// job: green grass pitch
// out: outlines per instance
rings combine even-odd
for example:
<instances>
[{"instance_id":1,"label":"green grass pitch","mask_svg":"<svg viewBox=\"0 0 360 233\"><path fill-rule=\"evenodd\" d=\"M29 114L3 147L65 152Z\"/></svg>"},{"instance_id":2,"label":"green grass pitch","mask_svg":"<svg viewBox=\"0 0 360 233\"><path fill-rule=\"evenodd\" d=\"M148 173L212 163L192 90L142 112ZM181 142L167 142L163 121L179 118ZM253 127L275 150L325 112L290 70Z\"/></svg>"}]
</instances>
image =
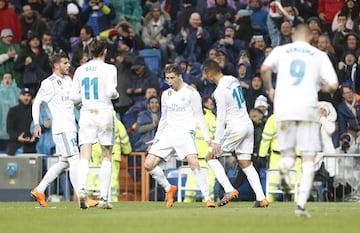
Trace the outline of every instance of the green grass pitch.
<instances>
[{"instance_id":1,"label":"green grass pitch","mask_svg":"<svg viewBox=\"0 0 360 233\"><path fill-rule=\"evenodd\" d=\"M360 203L328 203L310 202L307 207L313 218L308 219L294 217L294 203L289 202L283 203L271 203L270 207L265 209L251 209L253 202L231 202L225 207L210 209L205 208L204 203L175 203L172 209L167 209L164 202L124 202L114 203L114 209L110 210L96 209L80 210L75 202L49 203L49 208L39 208L37 202L1 202L0 207L0 233L93 233L146 233L203 233L233 233L279 233L283 232L292 233L360 233Z\"/></svg>"}]
</instances>

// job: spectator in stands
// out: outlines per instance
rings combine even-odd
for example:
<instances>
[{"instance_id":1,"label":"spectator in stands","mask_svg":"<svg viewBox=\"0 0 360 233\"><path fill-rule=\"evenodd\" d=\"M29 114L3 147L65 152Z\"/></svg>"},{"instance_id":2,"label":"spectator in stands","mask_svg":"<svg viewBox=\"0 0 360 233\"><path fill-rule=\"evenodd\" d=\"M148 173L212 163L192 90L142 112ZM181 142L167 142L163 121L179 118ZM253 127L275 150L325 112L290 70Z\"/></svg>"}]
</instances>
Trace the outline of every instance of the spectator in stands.
<instances>
[{"instance_id":1,"label":"spectator in stands","mask_svg":"<svg viewBox=\"0 0 360 233\"><path fill-rule=\"evenodd\" d=\"M246 49L247 49L248 46L246 42L242 40L240 40L235 37L235 33L236 25L232 24L230 24L225 28L223 37L216 41L213 47L220 48L224 48L226 52L227 56L227 60L234 65L237 63L239 56L241 50Z\"/></svg>"},{"instance_id":2,"label":"spectator in stands","mask_svg":"<svg viewBox=\"0 0 360 233\"><path fill-rule=\"evenodd\" d=\"M59 51L59 49L54 46L53 43L52 37L50 33L46 32L44 32L41 39L42 43L42 48L46 54L47 54L49 58L53 55L54 55L54 53Z\"/></svg>"},{"instance_id":3,"label":"spectator in stands","mask_svg":"<svg viewBox=\"0 0 360 233\"><path fill-rule=\"evenodd\" d=\"M134 57L135 59L135 54L128 52L119 52L121 53L117 53L115 60L115 65L117 69L117 90L119 94L119 98L118 101L113 103L115 111L120 114L121 121L123 121L125 112L128 110L133 103L133 101L129 95L128 97L127 92L126 94L127 89L131 87L131 73L132 73L131 69L130 69L133 63Z\"/></svg>"},{"instance_id":4,"label":"spectator in stands","mask_svg":"<svg viewBox=\"0 0 360 233\"><path fill-rule=\"evenodd\" d=\"M309 25L309 27L315 26L315 25L321 28L321 23L319 18L315 16L308 18L309 19L305 22Z\"/></svg>"},{"instance_id":5,"label":"spectator in stands","mask_svg":"<svg viewBox=\"0 0 360 233\"><path fill-rule=\"evenodd\" d=\"M27 42L27 46L20 53L17 60L15 61L14 68L18 72L23 74L18 85L20 87L28 87L35 95L40 87L40 82L48 76L51 72L50 62L48 56L42 48L41 39L39 35L33 33L29 35Z\"/></svg>"},{"instance_id":6,"label":"spectator in stands","mask_svg":"<svg viewBox=\"0 0 360 233\"><path fill-rule=\"evenodd\" d=\"M268 28L266 22L267 22L268 12L262 9L262 4L261 0L249 0L249 10L252 10L253 12L250 17L251 21L251 25L253 30L253 34L256 35L263 35L263 36L268 34Z\"/></svg>"},{"instance_id":7,"label":"spectator in stands","mask_svg":"<svg viewBox=\"0 0 360 233\"><path fill-rule=\"evenodd\" d=\"M123 120L125 126L128 131L133 125L136 121L139 113L146 110L148 107L149 98L155 96L153 97L158 97L158 93L156 88L151 86L146 89L146 90L144 98L137 101L125 112Z\"/></svg>"},{"instance_id":8,"label":"spectator in stands","mask_svg":"<svg viewBox=\"0 0 360 233\"><path fill-rule=\"evenodd\" d=\"M217 50L216 58L213 60L216 61L218 63L221 68L221 70L224 75L228 75L237 76L236 68L235 67L233 63L229 61L229 57L228 50L224 47L219 47Z\"/></svg>"},{"instance_id":9,"label":"spectator in stands","mask_svg":"<svg viewBox=\"0 0 360 233\"><path fill-rule=\"evenodd\" d=\"M360 54L360 49L359 44L360 46L360 40L359 35L353 32L350 32L346 34L343 41L339 41L339 43L343 43L341 44L334 44L334 43L338 43L335 41L333 41L333 43L336 53L338 59L341 59L346 51L352 51L356 56L357 58Z\"/></svg>"},{"instance_id":10,"label":"spectator in stands","mask_svg":"<svg viewBox=\"0 0 360 233\"><path fill-rule=\"evenodd\" d=\"M253 11L242 9L240 10L239 10L235 16L234 21L234 22L237 26L236 25L235 37L246 42L248 45L253 35L253 30L251 26L251 21L250 17Z\"/></svg>"},{"instance_id":11,"label":"spectator in stands","mask_svg":"<svg viewBox=\"0 0 360 233\"><path fill-rule=\"evenodd\" d=\"M81 19L84 23L92 28L95 36L99 35L102 32L109 29L112 24L111 23L112 20L115 19L115 10L113 6L110 2L109 0L90 0L84 2L80 16L81 16Z\"/></svg>"},{"instance_id":12,"label":"spectator in stands","mask_svg":"<svg viewBox=\"0 0 360 233\"><path fill-rule=\"evenodd\" d=\"M285 2L284 4L281 4L280 1L272 1L270 4L271 8L267 22L268 30L269 28L269 33L272 43L273 47L287 43L291 42L291 28L296 26L296 25L305 21L300 17L296 8L291 6L289 2ZM273 8L276 8L276 11L274 12ZM283 23L287 22L287 24Z\"/></svg>"},{"instance_id":13,"label":"spectator in stands","mask_svg":"<svg viewBox=\"0 0 360 233\"><path fill-rule=\"evenodd\" d=\"M318 0L299 0L301 1L296 1L296 7L299 11L299 16L300 14L303 18L305 22L306 21L310 18L316 16L317 16L318 2ZM320 25L320 20L319 22L319 27Z\"/></svg>"},{"instance_id":14,"label":"spectator in stands","mask_svg":"<svg viewBox=\"0 0 360 233\"><path fill-rule=\"evenodd\" d=\"M81 43L80 43L73 48L73 56L71 60L71 64L73 69L75 69L81 65L85 63L91 59L90 46L93 41L94 37L93 29L89 26L86 25L81 28L80 33Z\"/></svg>"},{"instance_id":15,"label":"spectator in stands","mask_svg":"<svg viewBox=\"0 0 360 233\"><path fill-rule=\"evenodd\" d=\"M341 88L343 100L339 105L337 110L338 114L339 131L340 135L344 133L351 133L353 136L355 138L360 135L360 123L359 125L360 119L360 95L355 93L354 93L353 89L351 85L343 85Z\"/></svg>"},{"instance_id":16,"label":"spectator in stands","mask_svg":"<svg viewBox=\"0 0 360 233\"><path fill-rule=\"evenodd\" d=\"M185 28L189 26L189 19L194 12L197 12L196 8L196 4L198 0L184 0L182 1L183 5L179 7L181 9L177 14L177 16L174 23L175 25L174 33L175 35L180 32L182 28Z\"/></svg>"},{"instance_id":17,"label":"spectator in stands","mask_svg":"<svg viewBox=\"0 0 360 233\"><path fill-rule=\"evenodd\" d=\"M326 53L327 53L328 56L335 70L337 69L338 65L338 59L335 53L334 47L333 47L329 38L327 35L320 35L318 41L318 43L317 48Z\"/></svg>"},{"instance_id":18,"label":"spectator in stands","mask_svg":"<svg viewBox=\"0 0 360 233\"><path fill-rule=\"evenodd\" d=\"M135 29L129 22L125 21L121 21L120 23L115 26L115 27L118 31L119 36L120 40L124 41L128 41L125 43L129 46L130 50L128 51L134 52L142 49L145 47L144 43L139 35L137 34Z\"/></svg>"},{"instance_id":19,"label":"spectator in stands","mask_svg":"<svg viewBox=\"0 0 360 233\"><path fill-rule=\"evenodd\" d=\"M27 4L22 7L22 13L20 17L19 16L22 28L22 42L23 40L25 45L26 43L27 38L30 33L36 33L40 36L42 36L45 31L46 26L39 12L35 11L33 11L30 5L28 4Z\"/></svg>"},{"instance_id":20,"label":"spectator in stands","mask_svg":"<svg viewBox=\"0 0 360 233\"><path fill-rule=\"evenodd\" d=\"M347 28L346 26L347 16L344 12L340 12L337 18L338 23L338 27L336 29L333 33L333 38L332 42L335 48L338 58L340 58L343 54L344 50L346 50L346 45L349 33L353 33L351 28Z\"/></svg>"},{"instance_id":21,"label":"spectator in stands","mask_svg":"<svg viewBox=\"0 0 360 233\"><path fill-rule=\"evenodd\" d=\"M251 81L251 68L250 64L249 64L245 62L241 62L238 66L238 74L237 79L239 80L241 88L248 89L250 85Z\"/></svg>"},{"instance_id":22,"label":"spectator in stands","mask_svg":"<svg viewBox=\"0 0 360 233\"><path fill-rule=\"evenodd\" d=\"M47 3L46 7L43 9L42 13L40 12L43 17L45 18L46 22L56 21L56 20L61 18L65 18L67 13L67 6L68 2L72 2L72 0L68 1L69 0L48 0Z\"/></svg>"},{"instance_id":23,"label":"spectator in stands","mask_svg":"<svg viewBox=\"0 0 360 233\"><path fill-rule=\"evenodd\" d=\"M19 96L19 104L11 108L10 109L7 116L7 124L6 128L10 139L6 149L6 154L10 155L14 155L17 153L37 153L35 148L36 144L36 140L35 136L30 133L30 127L32 120L32 104L33 92L28 88L23 88Z\"/></svg>"},{"instance_id":24,"label":"spectator in stands","mask_svg":"<svg viewBox=\"0 0 360 233\"><path fill-rule=\"evenodd\" d=\"M248 110L254 108L255 101L258 96L262 95L267 96L264 90L263 86L263 82L261 78L259 73L257 73L252 77L251 84L248 89L244 89L244 97L246 101L246 105Z\"/></svg>"},{"instance_id":25,"label":"spectator in stands","mask_svg":"<svg viewBox=\"0 0 360 233\"><path fill-rule=\"evenodd\" d=\"M322 31L326 32L331 33L331 25L334 18L337 12L342 8L344 4L344 0L318 0L318 7L317 12L322 24Z\"/></svg>"},{"instance_id":26,"label":"spectator in stands","mask_svg":"<svg viewBox=\"0 0 360 233\"><path fill-rule=\"evenodd\" d=\"M132 25L132 26L135 30L135 34L139 35L141 28L142 10L141 6L137 0L110 0L113 6L115 12L115 16L112 21L112 24L116 25L121 22L126 22Z\"/></svg>"},{"instance_id":27,"label":"spectator in stands","mask_svg":"<svg viewBox=\"0 0 360 233\"><path fill-rule=\"evenodd\" d=\"M342 7L336 14L333 19L332 24L332 28L331 26L332 31L334 31L338 29L338 25L339 21L337 19L339 14L343 14L347 15L347 18L344 26L347 28L352 29L354 24L354 21L359 18L360 10L358 2L355 0L346 0L344 5Z\"/></svg>"},{"instance_id":28,"label":"spectator in stands","mask_svg":"<svg viewBox=\"0 0 360 233\"><path fill-rule=\"evenodd\" d=\"M224 32L227 25L223 24L227 21L229 22L227 23L232 23L234 19L236 12L233 8L229 7L227 3L227 0L215 0L215 5L209 8L208 8L206 13L203 19L203 25L207 28L212 39L212 41L216 41L221 39L225 37L225 35L218 32Z\"/></svg>"},{"instance_id":29,"label":"spectator in stands","mask_svg":"<svg viewBox=\"0 0 360 233\"><path fill-rule=\"evenodd\" d=\"M263 95L259 95L256 99L254 104L254 108L257 109L259 109L263 114L263 122L267 122L266 121L269 117L271 114L271 107L269 103L269 101L267 97Z\"/></svg>"},{"instance_id":30,"label":"spectator in stands","mask_svg":"<svg viewBox=\"0 0 360 233\"><path fill-rule=\"evenodd\" d=\"M175 36L174 41L175 49L179 56L175 59L175 63L177 63L179 59L185 59L189 62L201 62L205 59L207 50L208 50L211 44L211 38L207 30L201 26L201 17L199 13L195 12L190 15L189 21L189 26L181 28L180 32Z\"/></svg>"},{"instance_id":31,"label":"spectator in stands","mask_svg":"<svg viewBox=\"0 0 360 233\"><path fill-rule=\"evenodd\" d=\"M0 94L1 98L0 99L0 151L5 151L6 146L9 140L9 136L6 130L6 124L8 112L11 107L13 107L18 104L18 99L20 91L21 90L17 87L16 83L12 77L12 73L4 73L1 80L0 87Z\"/></svg>"},{"instance_id":32,"label":"spectator in stands","mask_svg":"<svg viewBox=\"0 0 360 233\"><path fill-rule=\"evenodd\" d=\"M141 56L137 56L134 61L133 65L131 66L132 74L131 87L127 89L127 93L133 100L135 102L144 98L146 90L149 87L159 87L160 85L158 78L152 73L145 63L144 59L145 58Z\"/></svg>"},{"instance_id":33,"label":"spectator in stands","mask_svg":"<svg viewBox=\"0 0 360 233\"><path fill-rule=\"evenodd\" d=\"M322 33L320 27L316 26L309 26L310 29L312 34L312 38L310 42L311 45L317 48L318 48L318 44L319 38Z\"/></svg>"},{"instance_id":34,"label":"spectator in stands","mask_svg":"<svg viewBox=\"0 0 360 233\"><path fill-rule=\"evenodd\" d=\"M355 93L360 94L360 67L358 63L358 60L355 55L352 51L346 51L344 56L342 60L338 63L338 71L337 73L340 86L341 85L348 84L352 86Z\"/></svg>"},{"instance_id":35,"label":"spectator in stands","mask_svg":"<svg viewBox=\"0 0 360 233\"><path fill-rule=\"evenodd\" d=\"M258 35L254 36L249 47L249 54L250 62L252 69L253 73L258 72L259 69L265 58L265 54L266 44L264 37L261 35Z\"/></svg>"},{"instance_id":36,"label":"spectator in stands","mask_svg":"<svg viewBox=\"0 0 360 233\"><path fill-rule=\"evenodd\" d=\"M51 23L48 23L48 29L53 39L54 46L60 48L68 53L72 52L72 48L71 41L79 37L80 31L83 24L80 18L79 13L79 7L73 3L69 3L67 6L67 13L65 17L56 20Z\"/></svg>"},{"instance_id":37,"label":"spectator in stands","mask_svg":"<svg viewBox=\"0 0 360 233\"><path fill-rule=\"evenodd\" d=\"M160 106L159 99L155 96L151 96L148 100L148 109L143 111L139 112L136 123L136 133L138 134L137 139L134 143L133 147L135 152L136 151L146 151L146 150L148 146L147 142L148 142L153 139L157 130L161 114L160 110Z\"/></svg>"},{"instance_id":38,"label":"spectator in stands","mask_svg":"<svg viewBox=\"0 0 360 233\"><path fill-rule=\"evenodd\" d=\"M9 7L9 0L0 0L0 32L4 29L11 29L14 38L13 41L14 44L20 44L21 40L22 32L22 27L19 19L17 15L13 9Z\"/></svg>"},{"instance_id":39,"label":"spectator in stands","mask_svg":"<svg viewBox=\"0 0 360 233\"><path fill-rule=\"evenodd\" d=\"M15 62L14 67L16 71L23 74L20 79L19 87L28 87L32 92L36 94L40 86L40 82L45 79L47 75L51 73L51 70L49 58L42 48L41 39L39 35L33 33L28 36L27 45L20 53L17 60Z\"/></svg>"},{"instance_id":40,"label":"spectator in stands","mask_svg":"<svg viewBox=\"0 0 360 233\"><path fill-rule=\"evenodd\" d=\"M6 29L6 28L1 30L0 39L0 75L1 77L4 73L8 73L12 74L12 77L15 81L15 85L19 85L19 79L20 77L19 73L14 70L14 65L15 61L18 57L18 55L20 51L20 46L16 44L13 43L13 41L14 37L12 32L11 29Z\"/></svg>"},{"instance_id":41,"label":"spectator in stands","mask_svg":"<svg viewBox=\"0 0 360 233\"><path fill-rule=\"evenodd\" d=\"M163 68L168 61L169 54L174 53L174 46L172 42L172 34L170 33L164 34L164 25L165 21L171 20L170 15L161 9L160 3L153 3L151 10L146 16L144 20L144 25L142 29L142 39L144 43L147 48L151 48L160 49L161 53L161 67Z\"/></svg>"}]
</instances>

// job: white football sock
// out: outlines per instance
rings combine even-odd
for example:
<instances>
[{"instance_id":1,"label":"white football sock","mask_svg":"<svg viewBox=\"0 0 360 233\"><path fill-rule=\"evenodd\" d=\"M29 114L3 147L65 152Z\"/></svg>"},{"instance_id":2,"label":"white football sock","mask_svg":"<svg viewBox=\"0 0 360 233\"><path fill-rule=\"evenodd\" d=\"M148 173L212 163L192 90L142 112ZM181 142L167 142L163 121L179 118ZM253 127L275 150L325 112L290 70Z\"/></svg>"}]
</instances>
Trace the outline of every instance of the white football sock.
<instances>
[{"instance_id":1,"label":"white football sock","mask_svg":"<svg viewBox=\"0 0 360 233\"><path fill-rule=\"evenodd\" d=\"M74 190L75 193L78 197L79 188L78 169L79 159L77 156L76 158L72 158L68 159L69 167L69 174L70 180Z\"/></svg>"},{"instance_id":2,"label":"white football sock","mask_svg":"<svg viewBox=\"0 0 360 233\"><path fill-rule=\"evenodd\" d=\"M59 161L56 163L48 169L48 170L37 187L37 190L42 193L44 193L48 185L56 179L62 171L63 171L70 166L69 165L68 162L63 161Z\"/></svg>"},{"instance_id":3,"label":"white football sock","mask_svg":"<svg viewBox=\"0 0 360 233\"><path fill-rule=\"evenodd\" d=\"M204 201L210 200L209 184L207 179L203 173L201 173L199 169L194 169L196 170L193 170L196 181L201 191L204 198Z\"/></svg>"},{"instance_id":4,"label":"white football sock","mask_svg":"<svg viewBox=\"0 0 360 233\"><path fill-rule=\"evenodd\" d=\"M218 181L222 186L223 187L225 192L228 193L233 191L234 189L234 188L230 182L225 172L224 168L221 164L218 159L212 159L208 161L207 162L209 166L212 170L213 171L215 176Z\"/></svg>"},{"instance_id":5,"label":"white football sock","mask_svg":"<svg viewBox=\"0 0 360 233\"><path fill-rule=\"evenodd\" d=\"M108 200L108 196L109 188L111 183L112 167L111 161L105 160L103 160L101 165L99 177L100 183L100 197L104 199L109 201L111 200Z\"/></svg>"},{"instance_id":6,"label":"white football sock","mask_svg":"<svg viewBox=\"0 0 360 233\"><path fill-rule=\"evenodd\" d=\"M255 193L257 202L258 201L261 201L265 199L265 196L261 185L259 176L252 164L251 165L243 169L242 169L246 175L251 187Z\"/></svg>"},{"instance_id":7,"label":"white football sock","mask_svg":"<svg viewBox=\"0 0 360 233\"><path fill-rule=\"evenodd\" d=\"M154 178L160 186L164 188L166 192L170 190L170 186L171 186L166 177L162 169L158 166L155 167L155 168L148 172Z\"/></svg>"},{"instance_id":8,"label":"white football sock","mask_svg":"<svg viewBox=\"0 0 360 233\"><path fill-rule=\"evenodd\" d=\"M87 183L89 168L89 160L85 159L80 159L78 165L78 183L80 191L82 189L86 190L87 188Z\"/></svg>"},{"instance_id":9,"label":"white football sock","mask_svg":"<svg viewBox=\"0 0 360 233\"><path fill-rule=\"evenodd\" d=\"M304 208L305 205L310 194L312 187L314 176L314 162L312 161L307 161L302 163L302 174L297 204L301 207Z\"/></svg>"}]
</instances>

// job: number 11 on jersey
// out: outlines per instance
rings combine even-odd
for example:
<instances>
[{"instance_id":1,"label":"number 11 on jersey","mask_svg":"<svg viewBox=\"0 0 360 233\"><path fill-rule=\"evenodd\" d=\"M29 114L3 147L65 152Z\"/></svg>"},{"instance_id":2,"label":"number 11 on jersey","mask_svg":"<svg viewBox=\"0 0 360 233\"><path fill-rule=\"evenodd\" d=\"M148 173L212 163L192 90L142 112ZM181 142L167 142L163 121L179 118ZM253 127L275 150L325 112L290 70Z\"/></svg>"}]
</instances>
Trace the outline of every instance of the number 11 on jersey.
<instances>
[{"instance_id":1,"label":"number 11 on jersey","mask_svg":"<svg viewBox=\"0 0 360 233\"><path fill-rule=\"evenodd\" d=\"M82 80L82 85L84 88L84 96L86 100L88 100L92 97L91 96L96 100L99 98L98 93L98 77L91 78L87 77Z\"/></svg>"}]
</instances>

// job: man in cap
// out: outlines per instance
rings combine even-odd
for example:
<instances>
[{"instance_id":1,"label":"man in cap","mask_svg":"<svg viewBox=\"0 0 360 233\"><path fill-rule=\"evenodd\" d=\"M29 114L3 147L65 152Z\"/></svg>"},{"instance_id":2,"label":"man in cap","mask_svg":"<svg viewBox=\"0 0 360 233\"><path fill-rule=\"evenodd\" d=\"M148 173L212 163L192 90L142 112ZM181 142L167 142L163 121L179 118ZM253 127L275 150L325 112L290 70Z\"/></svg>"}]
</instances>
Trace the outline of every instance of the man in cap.
<instances>
[{"instance_id":1,"label":"man in cap","mask_svg":"<svg viewBox=\"0 0 360 233\"><path fill-rule=\"evenodd\" d=\"M30 89L26 88L21 90L19 97L19 104L11 108L8 113L7 118L7 132L10 138L9 143L6 149L6 154L10 155L14 155L17 153L36 153L35 144L36 146L35 140L36 141L35 137L30 133L30 127L32 120L32 102L33 94Z\"/></svg>"},{"instance_id":2,"label":"man in cap","mask_svg":"<svg viewBox=\"0 0 360 233\"><path fill-rule=\"evenodd\" d=\"M20 50L20 49L19 45L15 45L13 42L14 36L12 31L10 28L6 28L1 30L0 37L0 76L1 76L5 73L11 73L14 79L18 82L19 77L18 73L14 71L14 63L17 57Z\"/></svg>"}]
</instances>

